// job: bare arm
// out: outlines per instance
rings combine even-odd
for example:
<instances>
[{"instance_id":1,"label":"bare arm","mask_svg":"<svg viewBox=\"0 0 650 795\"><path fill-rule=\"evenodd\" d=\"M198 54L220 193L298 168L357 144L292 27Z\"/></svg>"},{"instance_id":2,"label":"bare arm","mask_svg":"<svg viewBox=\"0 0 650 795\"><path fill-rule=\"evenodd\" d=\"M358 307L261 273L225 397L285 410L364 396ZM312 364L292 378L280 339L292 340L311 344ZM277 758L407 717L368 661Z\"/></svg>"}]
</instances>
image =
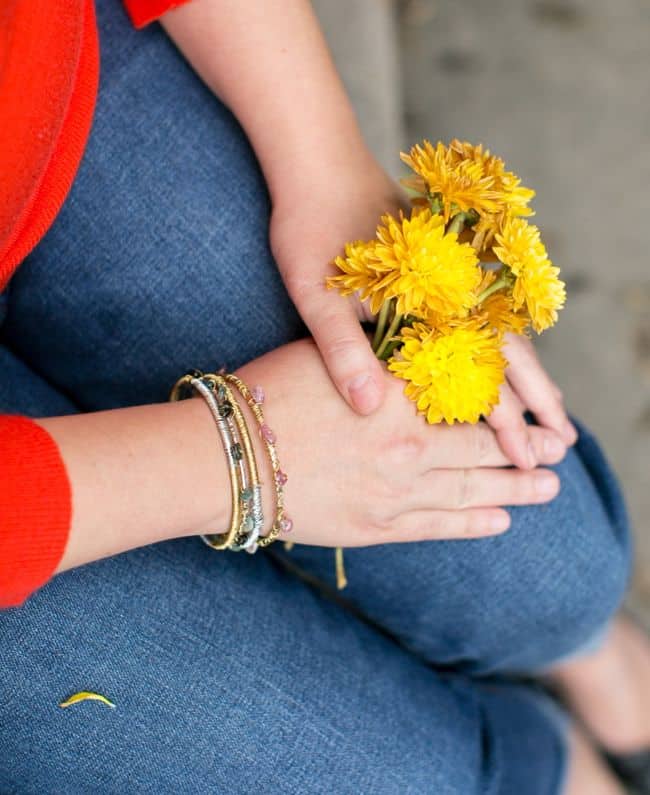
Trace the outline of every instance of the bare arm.
<instances>
[{"instance_id":1,"label":"bare arm","mask_svg":"<svg viewBox=\"0 0 650 795\"><path fill-rule=\"evenodd\" d=\"M242 125L258 156L274 202L295 189L301 191L311 178L321 184L324 164L329 175L333 170L372 165L350 103L333 63L318 24L308 0L195 0L167 13L161 20L165 29L204 81L234 113Z\"/></svg>"},{"instance_id":2,"label":"bare arm","mask_svg":"<svg viewBox=\"0 0 650 795\"><path fill-rule=\"evenodd\" d=\"M69 540L58 572L97 559L165 539L198 533L207 528L225 528L229 519L229 503L228 474L218 435L212 419L202 400L196 399L174 404L155 405L40 420L40 424L49 432L58 444L67 469L73 492L73 514Z\"/></svg>"},{"instance_id":3,"label":"bare arm","mask_svg":"<svg viewBox=\"0 0 650 795\"><path fill-rule=\"evenodd\" d=\"M487 425L428 426L417 416L396 379L386 373L387 404L382 413L366 419L353 413L336 392L314 344L306 340L280 348L241 368L240 375L248 384L263 384L267 393L265 416L277 435L281 465L290 477L285 488L287 509L294 521L293 541L326 546L360 546L398 541L477 536L503 531L509 519L499 505L545 502L558 490L557 476L545 471L525 472L501 468L508 464ZM69 540L59 571L156 541L226 529L231 512L229 478L219 435L206 405L198 398L173 404L154 405L40 420L59 446L72 485L73 515ZM259 435L253 432L261 471L266 530L271 526L274 497L271 474ZM538 456L543 459L546 431L534 427L533 436ZM252 430L255 424L243 403ZM553 464L559 455L545 458Z\"/></svg>"}]
</instances>

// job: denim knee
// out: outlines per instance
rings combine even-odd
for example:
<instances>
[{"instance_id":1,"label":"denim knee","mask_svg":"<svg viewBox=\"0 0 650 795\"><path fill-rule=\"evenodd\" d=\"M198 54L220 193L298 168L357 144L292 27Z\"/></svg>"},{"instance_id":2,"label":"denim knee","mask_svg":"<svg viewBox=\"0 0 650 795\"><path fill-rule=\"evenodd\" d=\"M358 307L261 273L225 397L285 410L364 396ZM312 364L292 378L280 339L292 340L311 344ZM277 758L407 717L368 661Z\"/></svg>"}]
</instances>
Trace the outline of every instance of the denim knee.
<instances>
[{"instance_id":1,"label":"denim knee","mask_svg":"<svg viewBox=\"0 0 650 795\"><path fill-rule=\"evenodd\" d=\"M512 508L512 527L505 535L487 539L390 545L345 551L348 586L342 596L410 649L432 663L475 673L537 670L579 649L601 632L623 598L630 570L630 532L619 487L595 440L583 429L580 441L556 469L562 481L561 493L550 505ZM333 579L332 551L295 546L287 555L293 563L331 583Z\"/></svg>"},{"instance_id":2,"label":"denim knee","mask_svg":"<svg viewBox=\"0 0 650 795\"><path fill-rule=\"evenodd\" d=\"M547 506L512 508L512 528L506 535L483 542L464 544L465 550L446 548L449 553L465 559L456 563L455 570L469 567L473 579L463 578L477 603L475 609L459 611L462 600L456 599L453 620L458 622L454 635L460 645L460 654L471 666L482 671L529 670L543 667L578 650L603 631L623 600L630 572L630 531L621 494L613 474L593 437L583 427L579 444L556 469L562 482L561 494Z\"/></svg>"}]
</instances>

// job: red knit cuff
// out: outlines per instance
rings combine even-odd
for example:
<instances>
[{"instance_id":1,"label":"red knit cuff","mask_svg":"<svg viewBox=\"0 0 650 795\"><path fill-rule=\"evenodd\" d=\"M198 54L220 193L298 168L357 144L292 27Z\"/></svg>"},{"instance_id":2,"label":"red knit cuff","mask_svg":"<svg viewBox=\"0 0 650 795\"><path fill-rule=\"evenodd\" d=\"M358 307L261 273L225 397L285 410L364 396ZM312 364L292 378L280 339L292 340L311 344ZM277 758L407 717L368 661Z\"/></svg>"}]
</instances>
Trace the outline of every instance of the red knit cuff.
<instances>
[{"instance_id":1,"label":"red knit cuff","mask_svg":"<svg viewBox=\"0 0 650 795\"><path fill-rule=\"evenodd\" d=\"M124 0L124 4L135 27L141 28L158 18L168 11L189 2L189 0Z\"/></svg>"},{"instance_id":2,"label":"red knit cuff","mask_svg":"<svg viewBox=\"0 0 650 795\"><path fill-rule=\"evenodd\" d=\"M23 417L0 416L0 608L17 606L51 577L62 557L69 533L72 505L70 485L63 460L54 440L41 426Z\"/></svg>"}]
</instances>

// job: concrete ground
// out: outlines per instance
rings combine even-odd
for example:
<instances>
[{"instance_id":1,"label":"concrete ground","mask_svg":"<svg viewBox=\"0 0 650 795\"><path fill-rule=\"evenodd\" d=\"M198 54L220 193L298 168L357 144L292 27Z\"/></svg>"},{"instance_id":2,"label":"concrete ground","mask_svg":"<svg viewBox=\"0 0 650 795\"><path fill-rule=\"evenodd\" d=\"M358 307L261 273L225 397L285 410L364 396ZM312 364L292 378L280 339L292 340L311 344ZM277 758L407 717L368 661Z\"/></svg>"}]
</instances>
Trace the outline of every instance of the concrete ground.
<instances>
[{"instance_id":1,"label":"concrete ground","mask_svg":"<svg viewBox=\"0 0 650 795\"><path fill-rule=\"evenodd\" d=\"M642 0L453 0L319 0L315 3L371 145L393 174L401 173L397 151L425 137L448 140L454 136L486 144L537 191L536 215L551 255L568 283L568 303L558 326L540 340L539 349L545 364L564 390L569 408L597 431L623 483L638 539L637 566L631 603L650 624L650 304L650 269L645 248L650 177L650 7Z\"/></svg>"}]
</instances>

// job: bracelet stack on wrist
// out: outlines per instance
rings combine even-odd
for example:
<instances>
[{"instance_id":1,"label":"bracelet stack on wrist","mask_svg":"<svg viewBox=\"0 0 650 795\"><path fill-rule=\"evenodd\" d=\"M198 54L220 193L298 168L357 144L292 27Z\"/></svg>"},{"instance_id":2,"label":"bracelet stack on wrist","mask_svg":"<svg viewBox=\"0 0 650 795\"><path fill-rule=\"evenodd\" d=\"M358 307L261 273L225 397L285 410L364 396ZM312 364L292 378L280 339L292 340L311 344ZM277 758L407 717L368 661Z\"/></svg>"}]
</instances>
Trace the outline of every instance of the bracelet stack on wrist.
<instances>
[{"instance_id":1,"label":"bracelet stack on wrist","mask_svg":"<svg viewBox=\"0 0 650 795\"><path fill-rule=\"evenodd\" d=\"M232 504L230 525L227 531L200 536L205 543L217 550L246 551L253 554L259 546L268 546L282 533L290 532L293 522L285 515L283 488L288 478L281 469L277 453L275 436L265 421L261 405L264 401L264 393L260 386L251 390L238 377L231 374L215 374L192 370L178 380L171 391L170 400L177 401L198 394L204 399L216 424L221 439L229 470ZM246 401L256 419L270 462L276 499L275 518L268 533L263 535L264 521L262 502L262 487L254 447L245 417L235 396L235 391Z\"/></svg>"}]
</instances>

